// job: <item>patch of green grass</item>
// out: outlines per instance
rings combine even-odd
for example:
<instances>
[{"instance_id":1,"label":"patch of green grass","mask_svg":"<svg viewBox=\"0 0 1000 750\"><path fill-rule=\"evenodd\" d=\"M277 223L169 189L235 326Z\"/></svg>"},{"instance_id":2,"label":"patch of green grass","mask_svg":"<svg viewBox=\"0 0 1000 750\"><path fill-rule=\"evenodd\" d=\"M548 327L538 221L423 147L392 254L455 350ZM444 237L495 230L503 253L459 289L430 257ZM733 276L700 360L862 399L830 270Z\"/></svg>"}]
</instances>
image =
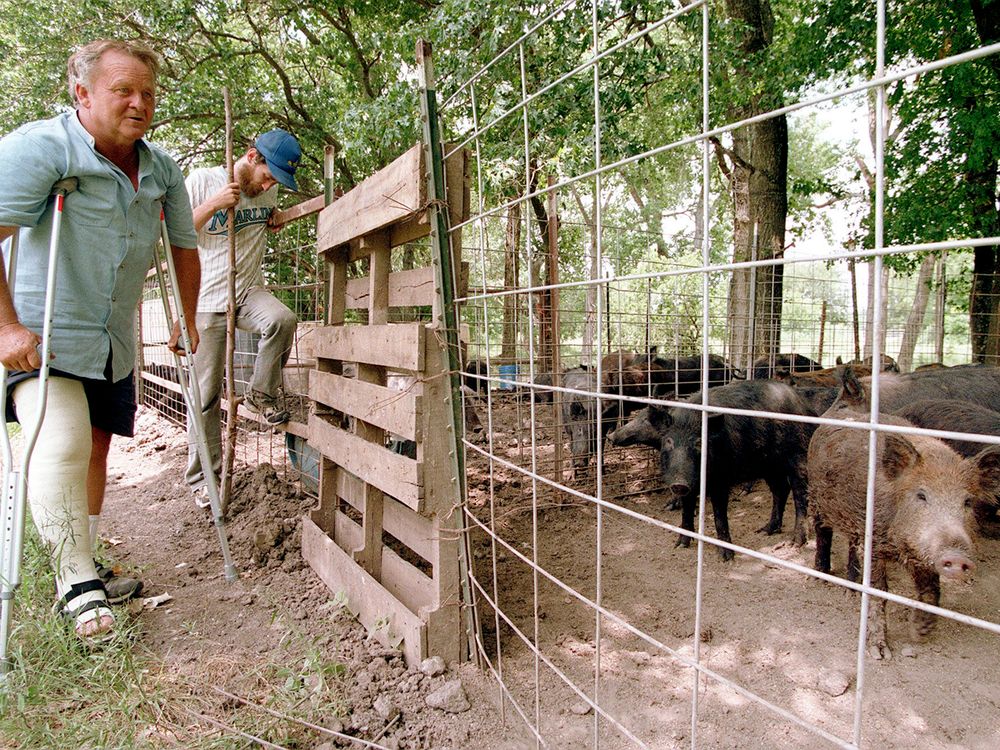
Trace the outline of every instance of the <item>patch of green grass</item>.
<instances>
[{"instance_id":1,"label":"patch of green grass","mask_svg":"<svg viewBox=\"0 0 1000 750\"><path fill-rule=\"evenodd\" d=\"M320 724L334 716L343 716L343 665L330 661L310 639L293 633L283 648L267 661L247 665L223 657L197 666L196 673L183 674L142 647L142 621L118 608L115 639L109 644L87 649L52 608L55 586L47 558L31 528L26 537L22 581L15 598L9 652L15 664L0 687L0 746L5 750L16 748L76 748L97 749L182 747L194 750L224 750L248 747L248 742L231 729L239 729L285 748L311 748L325 739L316 732L222 696L215 685L283 714ZM221 722L222 728L201 717Z\"/></svg>"},{"instance_id":2,"label":"patch of green grass","mask_svg":"<svg viewBox=\"0 0 1000 750\"><path fill-rule=\"evenodd\" d=\"M0 696L0 735L9 743L18 743L23 747L102 747L111 748L137 746L135 729L152 708L146 689L145 675L133 656L132 643L137 634L137 623L119 620L118 633L113 642L97 649L86 648L63 619L52 611L55 594L54 580L47 560L34 534L28 533L22 563L22 583L13 602L13 624L8 647L15 666L6 676ZM137 720L122 721L123 715Z\"/></svg>"}]
</instances>

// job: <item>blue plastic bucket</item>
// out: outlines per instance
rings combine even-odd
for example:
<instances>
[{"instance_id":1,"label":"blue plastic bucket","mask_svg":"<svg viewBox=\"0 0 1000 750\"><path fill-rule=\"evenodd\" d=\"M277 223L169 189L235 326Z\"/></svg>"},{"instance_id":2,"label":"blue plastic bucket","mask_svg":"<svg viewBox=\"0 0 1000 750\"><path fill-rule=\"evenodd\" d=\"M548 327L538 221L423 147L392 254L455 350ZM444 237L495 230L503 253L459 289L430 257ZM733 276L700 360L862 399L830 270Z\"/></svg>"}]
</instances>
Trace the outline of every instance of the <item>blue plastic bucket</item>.
<instances>
[{"instance_id":1,"label":"blue plastic bucket","mask_svg":"<svg viewBox=\"0 0 1000 750\"><path fill-rule=\"evenodd\" d=\"M515 390L517 383L518 364L510 364L508 365L503 365L499 366L500 384L500 390Z\"/></svg>"}]
</instances>

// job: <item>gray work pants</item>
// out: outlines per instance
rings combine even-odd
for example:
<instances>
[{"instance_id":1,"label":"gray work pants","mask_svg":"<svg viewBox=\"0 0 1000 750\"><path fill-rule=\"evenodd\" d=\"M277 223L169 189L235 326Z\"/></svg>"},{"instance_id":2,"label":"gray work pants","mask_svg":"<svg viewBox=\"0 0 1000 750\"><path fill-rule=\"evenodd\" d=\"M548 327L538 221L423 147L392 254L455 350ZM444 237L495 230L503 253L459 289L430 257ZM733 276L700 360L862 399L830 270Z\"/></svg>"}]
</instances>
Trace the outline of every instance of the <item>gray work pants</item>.
<instances>
[{"instance_id":1,"label":"gray work pants","mask_svg":"<svg viewBox=\"0 0 1000 750\"><path fill-rule=\"evenodd\" d=\"M251 381L247 387L271 396L276 396L281 383L281 369L287 360L292 346L297 323L295 314L262 287L252 288L243 303L236 309L236 324L238 329L261 335ZM221 472L221 402L226 342L226 313L211 312L197 314L197 326L200 336L200 342L194 358L202 402L205 431L215 473L218 478ZM188 485L195 490L204 485L205 477L197 451L193 421L188 415L188 440L189 456L186 478Z\"/></svg>"}]
</instances>

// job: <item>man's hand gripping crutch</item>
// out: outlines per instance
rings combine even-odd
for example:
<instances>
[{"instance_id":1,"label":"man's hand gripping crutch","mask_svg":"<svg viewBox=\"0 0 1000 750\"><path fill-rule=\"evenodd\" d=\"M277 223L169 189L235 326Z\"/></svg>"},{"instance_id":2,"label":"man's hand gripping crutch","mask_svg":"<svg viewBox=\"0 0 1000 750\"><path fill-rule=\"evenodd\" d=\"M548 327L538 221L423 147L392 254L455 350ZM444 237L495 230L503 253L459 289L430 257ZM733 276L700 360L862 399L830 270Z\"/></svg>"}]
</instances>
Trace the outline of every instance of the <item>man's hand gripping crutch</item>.
<instances>
[{"instance_id":1,"label":"man's hand gripping crutch","mask_svg":"<svg viewBox=\"0 0 1000 750\"><path fill-rule=\"evenodd\" d=\"M213 465L204 427L201 395L194 363L192 347L181 292L173 259L165 216L161 208L161 236L173 300L179 321L179 338L180 348L172 347L179 381L188 410L189 419L194 420L194 433L196 437L198 453L202 466L209 467ZM232 582L239 578L230 555L224 521L224 514L221 505L217 478L213 470L207 470L204 475L212 513L222 550L226 580ZM154 260L166 321L173 320L162 267L158 260Z\"/></svg>"},{"instance_id":2,"label":"man's hand gripping crutch","mask_svg":"<svg viewBox=\"0 0 1000 750\"><path fill-rule=\"evenodd\" d=\"M37 419L29 433L25 434L20 468L14 468L11 440L5 424L3 431L3 506L0 518L0 620L0 680L10 671L12 665L8 650L13 599L21 579L21 561L23 549L25 510L27 501L27 480L30 461L44 418L46 408L51 336L54 307L59 238L66 195L76 190L78 180L74 177L61 180L53 186L52 194L55 198L49 249L43 329L40 337L21 327L21 340L16 345L18 351L9 353L18 367L26 371L38 369ZM6 272L6 283L12 301L16 282L18 235L17 230L11 235ZM8 367L0 361L0 392L6 401Z\"/></svg>"}]
</instances>

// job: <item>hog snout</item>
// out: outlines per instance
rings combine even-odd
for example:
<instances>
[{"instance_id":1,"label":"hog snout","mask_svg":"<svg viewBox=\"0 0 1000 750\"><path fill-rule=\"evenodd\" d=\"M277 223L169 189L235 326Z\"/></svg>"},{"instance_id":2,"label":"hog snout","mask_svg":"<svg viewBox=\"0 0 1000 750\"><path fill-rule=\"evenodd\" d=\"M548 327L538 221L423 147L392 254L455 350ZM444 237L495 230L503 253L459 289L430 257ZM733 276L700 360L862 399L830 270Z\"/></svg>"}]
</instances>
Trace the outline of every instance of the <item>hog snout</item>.
<instances>
[{"instance_id":1,"label":"hog snout","mask_svg":"<svg viewBox=\"0 0 1000 750\"><path fill-rule=\"evenodd\" d=\"M939 555L934 567L942 579L958 582L965 582L974 572L976 567L975 562L960 550L950 549Z\"/></svg>"},{"instance_id":2,"label":"hog snout","mask_svg":"<svg viewBox=\"0 0 1000 750\"><path fill-rule=\"evenodd\" d=\"M687 484L679 483L673 483L669 486L672 492L676 497L683 497L689 494L690 488Z\"/></svg>"}]
</instances>

